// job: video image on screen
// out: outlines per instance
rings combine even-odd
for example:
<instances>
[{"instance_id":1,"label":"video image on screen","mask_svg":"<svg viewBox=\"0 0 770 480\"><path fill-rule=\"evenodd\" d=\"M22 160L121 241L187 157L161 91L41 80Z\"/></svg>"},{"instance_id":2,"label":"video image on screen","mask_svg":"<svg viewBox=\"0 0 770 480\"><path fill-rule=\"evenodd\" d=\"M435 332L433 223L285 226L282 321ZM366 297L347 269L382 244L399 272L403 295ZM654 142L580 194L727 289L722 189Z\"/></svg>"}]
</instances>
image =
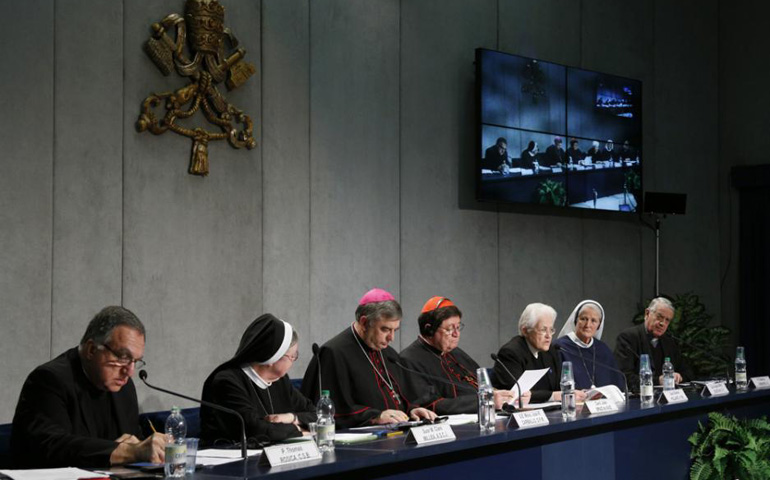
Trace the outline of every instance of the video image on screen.
<instances>
[{"instance_id":1,"label":"video image on screen","mask_svg":"<svg viewBox=\"0 0 770 480\"><path fill-rule=\"evenodd\" d=\"M626 212L636 212L641 194L641 81L573 68L529 58L483 49L476 50L479 114L478 199L486 201L535 204Z\"/></svg>"}]
</instances>

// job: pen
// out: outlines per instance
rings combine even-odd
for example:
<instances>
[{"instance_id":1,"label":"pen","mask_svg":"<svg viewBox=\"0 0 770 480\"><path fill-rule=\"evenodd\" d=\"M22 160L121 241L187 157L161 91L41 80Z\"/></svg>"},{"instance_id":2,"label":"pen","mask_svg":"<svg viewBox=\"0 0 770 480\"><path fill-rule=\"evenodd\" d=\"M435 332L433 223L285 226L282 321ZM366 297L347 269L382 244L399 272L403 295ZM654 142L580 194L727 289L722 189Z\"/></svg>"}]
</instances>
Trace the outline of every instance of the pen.
<instances>
[{"instance_id":1,"label":"pen","mask_svg":"<svg viewBox=\"0 0 770 480\"><path fill-rule=\"evenodd\" d=\"M147 420L149 424L151 429L152 429L153 433L158 433L149 417Z\"/></svg>"},{"instance_id":2,"label":"pen","mask_svg":"<svg viewBox=\"0 0 770 480\"><path fill-rule=\"evenodd\" d=\"M394 431L386 434L387 439L388 438L402 435L405 433L402 431Z\"/></svg>"}]
</instances>

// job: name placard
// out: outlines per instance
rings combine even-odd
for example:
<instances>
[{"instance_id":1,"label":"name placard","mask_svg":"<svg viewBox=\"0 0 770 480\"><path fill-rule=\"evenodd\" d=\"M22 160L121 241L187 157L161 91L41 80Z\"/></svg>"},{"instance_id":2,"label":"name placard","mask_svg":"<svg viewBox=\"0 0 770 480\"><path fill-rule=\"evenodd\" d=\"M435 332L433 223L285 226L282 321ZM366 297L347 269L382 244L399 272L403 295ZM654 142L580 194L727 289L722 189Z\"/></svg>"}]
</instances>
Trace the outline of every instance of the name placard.
<instances>
[{"instance_id":1,"label":"name placard","mask_svg":"<svg viewBox=\"0 0 770 480\"><path fill-rule=\"evenodd\" d=\"M445 423L429 425L414 427L411 428L406 440L407 443L416 443L417 445L421 445L430 443L455 440L456 438L454 433L450 425Z\"/></svg>"},{"instance_id":2,"label":"name placard","mask_svg":"<svg viewBox=\"0 0 770 480\"><path fill-rule=\"evenodd\" d=\"M552 170L553 173L562 173L562 168L558 167L553 167Z\"/></svg>"},{"instance_id":3,"label":"name placard","mask_svg":"<svg viewBox=\"0 0 770 480\"><path fill-rule=\"evenodd\" d=\"M759 389L765 389L770 388L770 377L766 376L762 376L760 377L752 377L750 381L754 388Z\"/></svg>"},{"instance_id":4,"label":"name placard","mask_svg":"<svg viewBox=\"0 0 770 480\"><path fill-rule=\"evenodd\" d=\"M259 461L260 464L266 464L272 467L293 464L313 460L321 459L322 455L314 441L306 441L292 444L283 444L267 447L265 447Z\"/></svg>"},{"instance_id":5,"label":"name placard","mask_svg":"<svg viewBox=\"0 0 770 480\"><path fill-rule=\"evenodd\" d=\"M549 421L542 409L537 409L537 410L518 412L512 413L509 426L520 428L528 428L548 425Z\"/></svg>"},{"instance_id":6,"label":"name placard","mask_svg":"<svg viewBox=\"0 0 770 480\"><path fill-rule=\"evenodd\" d=\"M680 389L675 389L671 390L664 390L663 394L660 398L659 403L664 404L670 404L683 403L688 401L688 398L684 391Z\"/></svg>"},{"instance_id":7,"label":"name placard","mask_svg":"<svg viewBox=\"0 0 770 480\"><path fill-rule=\"evenodd\" d=\"M587 407L589 414L613 413L618 411L618 406L613 402L607 399L599 399L595 400L585 400L585 406Z\"/></svg>"},{"instance_id":8,"label":"name placard","mask_svg":"<svg viewBox=\"0 0 770 480\"><path fill-rule=\"evenodd\" d=\"M706 384L701 396L721 396L729 394L729 391L726 386L724 382L711 382Z\"/></svg>"}]
</instances>

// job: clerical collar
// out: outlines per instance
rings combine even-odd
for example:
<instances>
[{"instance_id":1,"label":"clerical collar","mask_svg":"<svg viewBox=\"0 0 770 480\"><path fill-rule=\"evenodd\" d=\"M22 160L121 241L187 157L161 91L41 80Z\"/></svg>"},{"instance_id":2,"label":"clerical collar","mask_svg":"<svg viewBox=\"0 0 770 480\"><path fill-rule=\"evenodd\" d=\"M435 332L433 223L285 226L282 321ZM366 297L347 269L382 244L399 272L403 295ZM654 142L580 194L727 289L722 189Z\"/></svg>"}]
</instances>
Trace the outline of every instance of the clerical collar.
<instances>
[{"instance_id":1,"label":"clerical collar","mask_svg":"<svg viewBox=\"0 0 770 480\"><path fill-rule=\"evenodd\" d=\"M588 343L584 342L573 332L569 332L567 335L576 345L582 348L589 348L593 345L594 341L592 337Z\"/></svg>"},{"instance_id":2,"label":"clerical collar","mask_svg":"<svg viewBox=\"0 0 770 480\"><path fill-rule=\"evenodd\" d=\"M367 352L374 352L379 351L372 348L367 344L354 325L357 322L353 322L351 325L351 330L358 344Z\"/></svg>"},{"instance_id":3,"label":"clerical collar","mask_svg":"<svg viewBox=\"0 0 770 480\"><path fill-rule=\"evenodd\" d=\"M536 360L537 359L539 358L539 351L535 348L525 339L525 341L529 350Z\"/></svg>"},{"instance_id":4,"label":"clerical collar","mask_svg":"<svg viewBox=\"0 0 770 480\"><path fill-rule=\"evenodd\" d=\"M434 346L426 339L421 335L418 335L418 339L422 341L425 346L434 354L439 356L443 356L445 354L440 350L438 349Z\"/></svg>"},{"instance_id":5,"label":"clerical collar","mask_svg":"<svg viewBox=\"0 0 770 480\"><path fill-rule=\"evenodd\" d=\"M646 334L647 332L648 339L653 348L657 348L658 344L659 344L660 338L659 337L655 337L651 332L647 331Z\"/></svg>"},{"instance_id":6,"label":"clerical collar","mask_svg":"<svg viewBox=\"0 0 770 480\"><path fill-rule=\"evenodd\" d=\"M242 370L249 378L255 385L261 389L265 390L273 384L265 380L248 364L247 365L242 366Z\"/></svg>"}]
</instances>

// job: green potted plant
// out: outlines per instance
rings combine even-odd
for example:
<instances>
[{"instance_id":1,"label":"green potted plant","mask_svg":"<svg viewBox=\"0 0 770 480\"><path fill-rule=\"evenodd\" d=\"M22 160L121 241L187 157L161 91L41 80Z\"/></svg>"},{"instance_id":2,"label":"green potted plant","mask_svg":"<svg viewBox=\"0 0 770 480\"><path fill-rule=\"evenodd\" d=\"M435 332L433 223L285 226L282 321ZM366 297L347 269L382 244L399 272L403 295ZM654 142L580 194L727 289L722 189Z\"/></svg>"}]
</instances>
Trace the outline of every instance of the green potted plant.
<instances>
[{"instance_id":1,"label":"green potted plant","mask_svg":"<svg viewBox=\"0 0 770 480\"><path fill-rule=\"evenodd\" d=\"M680 339L682 354L692 368L696 378L706 378L716 375L724 376L729 370L732 363L731 358L725 353L729 346L730 329L719 325L710 325L714 316L706 312L706 308L697 294L690 292L670 297L675 308L675 315L668 328L669 332ZM643 323L645 309L651 299L648 299L633 319L634 324Z\"/></svg>"},{"instance_id":2,"label":"green potted plant","mask_svg":"<svg viewBox=\"0 0 770 480\"><path fill-rule=\"evenodd\" d=\"M706 425L699 422L698 429L687 439L692 446L690 458L694 460L690 472L690 480L719 480L726 479L757 480L770 478L770 426L765 418L742 420L735 417L712 412Z\"/></svg>"},{"instance_id":3,"label":"green potted plant","mask_svg":"<svg viewBox=\"0 0 770 480\"><path fill-rule=\"evenodd\" d=\"M540 183L536 191L538 197L538 201L540 204L560 206L564 206L566 203L566 191L563 183L548 179Z\"/></svg>"}]
</instances>

